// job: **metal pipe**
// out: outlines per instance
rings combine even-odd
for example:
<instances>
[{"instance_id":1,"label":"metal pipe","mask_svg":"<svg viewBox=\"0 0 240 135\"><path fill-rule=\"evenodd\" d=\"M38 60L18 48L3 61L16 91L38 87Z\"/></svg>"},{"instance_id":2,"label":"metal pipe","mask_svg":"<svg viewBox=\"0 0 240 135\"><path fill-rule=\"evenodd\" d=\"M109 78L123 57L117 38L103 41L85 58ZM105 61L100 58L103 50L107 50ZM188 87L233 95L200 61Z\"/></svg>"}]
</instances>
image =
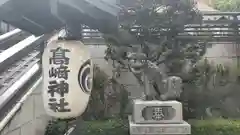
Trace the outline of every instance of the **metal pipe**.
<instances>
[{"instance_id":1,"label":"metal pipe","mask_svg":"<svg viewBox=\"0 0 240 135\"><path fill-rule=\"evenodd\" d=\"M2 44L16 37L21 35L23 32L23 31L19 29L14 29L16 30L13 30L2 35L0 35L0 44Z\"/></svg>"},{"instance_id":2,"label":"metal pipe","mask_svg":"<svg viewBox=\"0 0 240 135\"><path fill-rule=\"evenodd\" d=\"M226 24L210 24L212 25L208 24L189 24L183 27L188 28L229 28L230 26ZM240 26L239 23L238 26Z\"/></svg>"},{"instance_id":3,"label":"metal pipe","mask_svg":"<svg viewBox=\"0 0 240 135\"><path fill-rule=\"evenodd\" d=\"M10 48L6 50L0 54L0 72L4 71L6 68L7 67L12 64L17 60L21 59L24 55L25 56L38 45L40 44L42 40L41 40L43 36L35 37L36 36L31 36L23 40Z\"/></svg>"},{"instance_id":4,"label":"metal pipe","mask_svg":"<svg viewBox=\"0 0 240 135\"><path fill-rule=\"evenodd\" d=\"M14 29L16 30L13 30L2 35L0 35L0 42L4 41L2 40L7 40L13 36L17 36L16 35L21 33L23 31L19 29Z\"/></svg>"},{"instance_id":5,"label":"metal pipe","mask_svg":"<svg viewBox=\"0 0 240 135\"><path fill-rule=\"evenodd\" d=\"M194 41L196 42L198 40L209 40L209 42L233 42L240 41L240 39L236 39L236 38L232 36L230 37L225 36L213 37L209 37L212 35L207 35L205 36L178 36L177 39L179 39L189 41Z\"/></svg>"},{"instance_id":6,"label":"metal pipe","mask_svg":"<svg viewBox=\"0 0 240 135\"><path fill-rule=\"evenodd\" d=\"M184 32L240 32L240 30L232 30L228 29L224 30L220 29L218 30L211 29L213 30L184 30ZM233 33L232 35L234 35Z\"/></svg>"},{"instance_id":7,"label":"metal pipe","mask_svg":"<svg viewBox=\"0 0 240 135\"><path fill-rule=\"evenodd\" d=\"M205 16L220 16L233 15L240 15L240 12L227 12L213 11L201 11L201 13Z\"/></svg>"}]
</instances>

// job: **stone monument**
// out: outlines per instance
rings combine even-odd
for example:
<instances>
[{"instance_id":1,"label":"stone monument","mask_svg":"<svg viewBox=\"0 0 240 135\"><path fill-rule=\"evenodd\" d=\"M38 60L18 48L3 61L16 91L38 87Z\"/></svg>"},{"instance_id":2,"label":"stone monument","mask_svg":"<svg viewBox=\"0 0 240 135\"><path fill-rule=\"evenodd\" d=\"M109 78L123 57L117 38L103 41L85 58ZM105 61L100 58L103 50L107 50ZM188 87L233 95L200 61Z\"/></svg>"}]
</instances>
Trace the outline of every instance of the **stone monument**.
<instances>
[{"instance_id":1,"label":"stone monument","mask_svg":"<svg viewBox=\"0 0 240 135\"><path fill-rule=\"evenodd\" d=\"M191 127L188 123L183 120L182 115L182 105L180 102L176 101L161 101L155 100L151 101L137 100L139 99L133 101L133 111L132 116L129 116L129 120L130 134L133 135L144 135L148 134L155 135L182 135L191 134Z\"/></svg>"},{"instance_id":2,"label":"stone monument","mask_svg":"<svg viewBox=\"0 0 240 135\"><path fill-rule=\"evenodd\" d=\"M183 120L182 109L182 103L174 100L168 100L169 98L172 99L175 97L179 97L181 92L181 87L182 83L181 78L173 76L169 77L165 80L162 81L166 83L165 84L164 89L167 89L167 92L163 93L161 96L162 100L147 100L137 99L133 101L133 112L131 116L129 116L129 120L130 134L133 135L144 135L148 134L153 135L184 135L191 134L191 127L188 123Z\"/></svg>"}]
</instances>

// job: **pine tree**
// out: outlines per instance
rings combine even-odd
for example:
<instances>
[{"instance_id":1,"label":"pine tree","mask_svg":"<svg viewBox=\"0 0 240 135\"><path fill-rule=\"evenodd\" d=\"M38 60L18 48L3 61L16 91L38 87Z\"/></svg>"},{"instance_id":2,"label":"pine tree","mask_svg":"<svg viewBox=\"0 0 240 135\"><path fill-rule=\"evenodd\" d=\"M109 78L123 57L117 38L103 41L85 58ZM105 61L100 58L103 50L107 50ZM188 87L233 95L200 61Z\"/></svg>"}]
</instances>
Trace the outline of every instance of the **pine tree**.
<instances>
[{"instance_id":1,"label":"pine tree","mask_svg":"<svg viewBox=\"0 0 240 135\"><path fill-rule=\"evenodd\" d=\"M181 35L184 31L184 27L189 24L196 23L196 22L200 24L202 20L202 16L200 12L195 8L195 4L190 0L165 0L161 1L147 0L142 0L130 5L136 5L131 7L124 7L122 12L119 18L120 23L118 34L114 35L104 35L105 39L109 42L112 51L112 46L117 46L113 52L119 52L123 50L118 48L121 46L126 46L131 48L131 45L135 45L138 44L141 48L142 53L146 54L148 60L158 65L164 63L167 67L169 74L174 75L178 75L183 76L182 73L184 67L188 64L194 65L201 57L205 53L206 49L206 43L191 43L182 41L177 38L180 33ZM120 58L124 55L116 56L116 53L109 53L108 51L107 55L111 55Z\"/></svg>"}]
</instances>

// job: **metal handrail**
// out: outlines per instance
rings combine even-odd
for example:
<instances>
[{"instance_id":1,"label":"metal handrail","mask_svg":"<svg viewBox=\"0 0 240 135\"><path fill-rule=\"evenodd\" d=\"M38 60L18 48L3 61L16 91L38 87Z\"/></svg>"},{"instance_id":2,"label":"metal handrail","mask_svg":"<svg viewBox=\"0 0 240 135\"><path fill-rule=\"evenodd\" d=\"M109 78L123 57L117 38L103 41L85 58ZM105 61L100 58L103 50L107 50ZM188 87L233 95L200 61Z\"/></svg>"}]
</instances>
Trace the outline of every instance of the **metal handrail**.
<instances>
[{"instance_id":1,"label":"metal handrail","mask_svg":"<svg viewBox=\"0 0 240 135\"><path fill-rule=\"evenodd\" d=\"M26 38L18 43L13 45L7 49L0 53L0 72L1 74L7 72L5 71L10 71L15 76L12 76L8 73L11 80L11 77L15 77L14 81L13 79L8 85L10 86L5 85L5 87L1 87L1 85L4 85L2 81L2 79L0 82L1 82L0 86L1 90L0 95L0 111L1 109L0 117L4 117L2 113L6 113L6 109L8 112L11 107L16 104L16 102L12 100L20 100L16 98L21 98L22 94L23 93L27 91L25 89L26 85L32 85L28 82L33 78L39 75L39 73L41 68L38 62L40 60L38 57L40 53L40 51L36 50L36 46L37 48L44 40L44 36L39 36L37 37L33 35ZM19 29L17 29L10 32L0 36L1 37L6 37L1 39L5 40L7 39L11 40L14 40L14 38L11 38L23 32ZM19 62L23 64L23 66L17 64L19 63ZM10 70L13 66L14 70ZM8 79L8 76L4 76L5 78L7 77ZM0 76L0 80L1 78L3 76Z\"/></svg>"},{"instance_id":2,"label":"metal handrail","mask_svg":"<svg viewBox=\"0 0 240 135\"><path fill-rule=\"evenodd\" d=\"M18 59L18 60L22 57L27 54L31 51L38 45L42 42L43 35L39 37L31 36L14 45L0 54L0 72L3 72L6 68L7 67L12 64Z\"/></svg>"},{"instance_id":3,"label":"metal handrail","mask_svg":"<svg viewBox=\"0 0 240 135\"><path fill-rule=\"evenodd\" d=\"M13 37L20 35L23 31L20 29L16 29L14 30L9 32L2 35L0 35L0 43L4 42L8 40Z\"/></svg>"},{"instance_id":4,"label":"metal handrail","mask_svg":"<svg viewBox=\"0 0 240 135\"><path fill-rule=\"evenodd\" d=\"M8 48L24 39L28 36L30 36L30 34L19 29L15 29L2 35L0 35L0 48L1 52L3 50L9 49Z\"/></svg>"}]
</instances>

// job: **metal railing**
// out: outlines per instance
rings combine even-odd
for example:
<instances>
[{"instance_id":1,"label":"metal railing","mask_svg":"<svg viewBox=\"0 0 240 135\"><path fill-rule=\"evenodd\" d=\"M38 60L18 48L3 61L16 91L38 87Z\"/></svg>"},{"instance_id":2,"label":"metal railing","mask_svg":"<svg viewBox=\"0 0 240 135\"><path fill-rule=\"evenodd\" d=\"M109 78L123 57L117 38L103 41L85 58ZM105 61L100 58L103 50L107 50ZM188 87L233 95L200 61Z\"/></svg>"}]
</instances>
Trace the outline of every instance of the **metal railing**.
<instances>
[{"instance_id":1,"label":"metal railing","mask_svg":"<svg viewBox=\"0 0 240 135\"><path fill-rule=\"evenodd\" d=\"M0 35L0 50L5 50L13 45L17 43L25 38L30 35L30 34L23 31L19 29L14 29L16 30L13 30L9 32L2 35Z\"/></svg>"},{"instance_id":2,"label":"metal railing","mask_svg":"<svg viewBox=\"0 0 240 135\"><path fill-rule=\"evenodd\" d=\"M0 36L0 50L1 48L0 57L0 122L4 118L17 102L25 93L29 86L33 84L35 79L40 75L41 69L39 65L40 57L40 46L44 41L44 36L36 37L20 30L21 29L16 29Z\"/></svg>"},{"instance_id":3,"label":"metal railing","mask_svg":"<svg viewBox=\"0 0 240 135\"><path fill-rule=\"evenodd\" d=\"M181 40L196 41L203 40L207 40L211 42L227 42L225 41L234 42L239 42L240 40L240 22L239 18L240 16L240 12L202 12L203 14L203 18L199 24L199 20L195 23L185 25L182 32L177 36L177 39ZM85 44L104 45L106 44L104 38L103 40L102 35L99 31L88 28L90 27L84 26L82 32L83 40ZM152 35L158 38L160 38L167 32L160 32L166 29L166 30L170 28L166 27L166 28L163 27L158 30L154 29L152 32ZM138 35L141 33L142 29L138 26L134 26L130 31L135 34Z\"/></svg>"}]
</instances>

